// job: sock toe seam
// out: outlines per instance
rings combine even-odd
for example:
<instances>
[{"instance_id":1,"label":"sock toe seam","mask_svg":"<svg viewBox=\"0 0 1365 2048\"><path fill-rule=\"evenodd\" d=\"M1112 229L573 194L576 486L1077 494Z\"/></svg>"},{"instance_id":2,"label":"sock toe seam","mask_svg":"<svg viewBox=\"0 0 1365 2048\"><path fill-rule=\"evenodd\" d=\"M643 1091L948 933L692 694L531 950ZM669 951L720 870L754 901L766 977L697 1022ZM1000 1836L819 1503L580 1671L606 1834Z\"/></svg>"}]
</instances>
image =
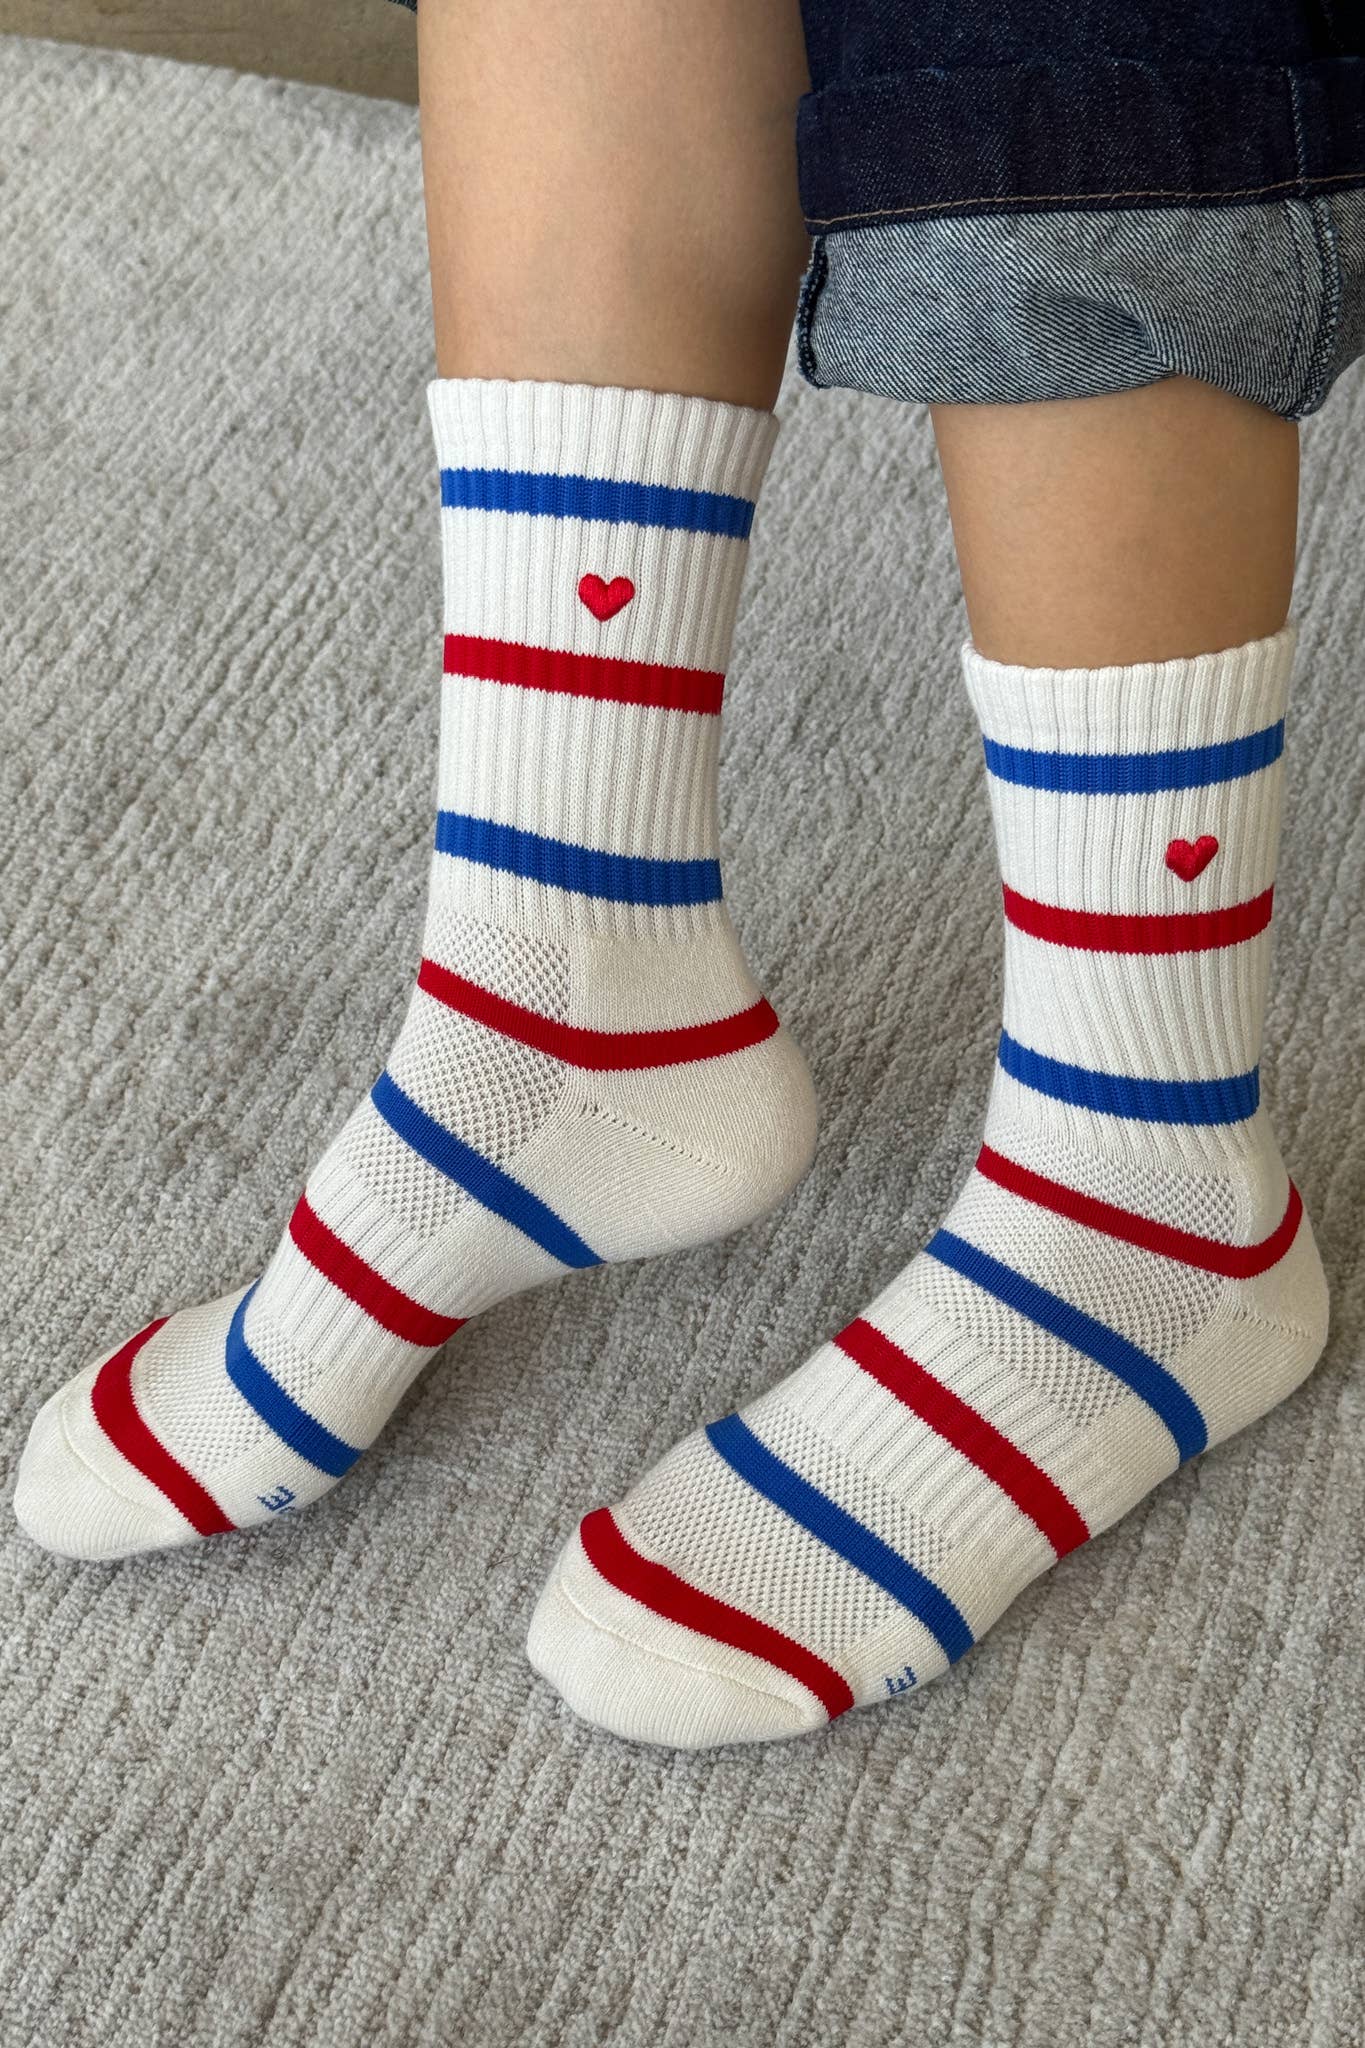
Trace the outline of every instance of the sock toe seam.
<instances>
[{"instance_id":1,"label":"sock toe seam","mask_svg":"<svg viewBox=\"0 0 1365 2048\"><path fill-rule=\"evenodd\" d=\"M629 1649L660 1660L705 1678L719 1678L722 1683L732 1684L761 1698L771 1701L796 1715L795 1707L780 1694L741 1676L718 1672L702 1663L697 1663L665 1649L655 1649L635 1641L619 1629L591 1614L573 1594L563 1576L559 1575L555 1581L556 1587L579 1617L595 1630L608 1636ZM677 1627L684 1627L682 1623L673 1623Z\"/></svg>"},{"instance_id":2,"label":"sock toe seam","mask_svg":"<svg viewBox=\"0 0 1365 2048\"><path fill-rule=\"evenodd\" d=\"M95 1483L125 1505L141 1513L147 1513L148 1504L111 1477L97 1469L74 1442L67 1426L67 1400L62 1400L57 1407L57 1420L63 1446L81 1466ZM178 1512L149 1479L146 1483L157 1493L158 1500L178 1516Z\"/></svg>"}]
</instances>

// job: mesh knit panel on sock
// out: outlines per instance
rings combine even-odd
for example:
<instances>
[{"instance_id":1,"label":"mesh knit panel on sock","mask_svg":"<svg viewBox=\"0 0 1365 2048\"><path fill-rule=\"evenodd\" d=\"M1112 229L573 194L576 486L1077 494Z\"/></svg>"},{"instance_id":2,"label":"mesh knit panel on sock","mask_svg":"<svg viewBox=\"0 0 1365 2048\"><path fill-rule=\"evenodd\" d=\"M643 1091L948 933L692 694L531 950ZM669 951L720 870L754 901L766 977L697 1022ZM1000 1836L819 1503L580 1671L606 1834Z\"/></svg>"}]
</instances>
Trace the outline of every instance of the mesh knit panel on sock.
<instances>
[{"instance_id":1,"label":"mesh knit panel on sock","mask_svg":"<svg viewBox=\"0 0 1365 2048\"><path fill-rule=\"evenodd\" d=\"M1173 1359L1209 1318L1224 1283L1216 1276L1137 1252L1126 1244L1038 1210L1036 1206L1009 1196L978 1176L972 1177L947 1220L947 1228L1088 1314L1098 1316L1133 1343L1159 1359Z\"/></svg>"},{"instance_id":2,"label":"mesh knit panel on sock","mask_svg":"<svg viewBox=\"0 0 1365 2048\"><path fill-rule=\"evenodd\" d=\"M1158 1360L1174 1360L1209 1320L1226 1284L1216 1275L1194 1272L1160 1259L1140 1257L1119 1242L1102 1240L1087 1251L1084 1262L1068 1264L1060 1270L1053 1287L1082 1312L1100 1319ZM1003 1231L996 1238L1006 1260L1023 1264L1025 1256L1020 1239Z\"/></svg>"},{"instance_id":3,"label":"mesh knit panel on sock","mask_svg":"<svg viewBox=\"0 0 1365 2048\"><path fill-rule=\"evenodd\" d=\"M253 1354L271 1378L288 1392L296 1402L313 1413L318 1406L317 1393L333 1376L329 1365L319 1356L305 1352L265 1313L249 1314L246 1325L246 1336Z\"/></svg>"},{"instance_id":4,"label":"mesh knit panel on sock","mask_svg":"<svg viewBox=\"0 0 1365 2048\"><path fill-rule=\"evenodd\" d=\"M666 1553L671 1568L712 1591L714 1596L761 1616L787 1632L832 1626L852 1638L883 1626L892 1608L887 1596L870 1581L853 1578L841 1561L743 1484L701 1433L684 1440L632 1494L621 1512L632 1541L646 1556ZM667 1475L687 1489L689 1512L686 1530L677 1528L675 1500Z\"/></svg>"},{"instance_id":5,"label":"mesh knit panel on sock","mask_svg":"<svg viewBox=\"0 0 1365 2048\"><path fill-rule=\"evenodd\" d=\"M1044 1398L1078 1426L1088 1426L1125 1396L1122 1380L933 1257L917 1259L906 1281L914 1297L969 1335L984 1349L1004 1359ZM1136 1273L1118 1249L1096 1244L1085 1269L1075 1269L1064 1298L1087 1313L1094 1314L1159 1361L1172 1359L1205 1325L1224 1284L1212 1275L1159 1272L1156 1261L1144 1262L1146 1270ZM990 1253L1010 1264L1031 1249L1023 1233L1013 1241L996 1239Z\"/></svg>"},{"instance_id":6,"label":"mesh knit panel on sock","mask_svg":"<svg viewBox=\"0 0 1365 2048\"><path fill-rule=\"evenodd\" d=\"M541 1015L563 1022L569 1015L571 956L566 945L548 938L508 930L464 915L446 903L433 904L424 934L425 955L476 984Z\"/></svg>"},{"instance_id":7,"label":"mesh knit panel on sock","mask_svg":"<svg viewBox=\"0 0 1365 2048\"><path fill-rule=\"evenodd\" d=\"M387 1065L390 1075L419 1105L439 1105L441 1124L487 1158L504 1165L532 1138L565 1094L566 1074L563 1063L461 1016L419 989Z\"/></svg>"},{"instance_id":8,"label":"mesh knit panel on sock","mask_svg":"<svg viewBox=\"0 0 1365 2048\"><path fill-rule=\"evenodd\" d=\"M1033 1129L1022 1131L987 1123L986 1142L1033 1171L1114 1206L1159 1219L1180 1230L1226 1242L1235 1240L1238 1228L1237 1191L1225 1174L1198 1175L1165 1169L1127 1155L1117 1158L1105 1151L1063 1146Z\"/></svg>"},{"instance_id":9,"label":"mesh knit panel on sock","mask_svg":"<svg viewBox=\"0 0 1365 2048\"><path fill-rule=\"evenodd\" d=\"M225 1343L230 1321L240 1296L236 1294L180 1311L156 1336L145 1381L147 1401L159 1435L175 1457L192 1456L205 1473L262 1444L269 1434L255 1413L240 1397L225 1371Z\"/></svg>"},{"instance_id":10,"label":"mesh knit panel on sock","mask_svg":"<svg viewBox=\"0 0 1365 2048\"><path fill-rule=\"evenodd\" d=\"M337 1141L340 1157L373 1198L421 1238L434 1237L451 1225L469 1197L452 1181L435 1170L394 1132L367 1098L357 1109Z\"/></svg>"},{"instance_id":11,"label":"mesh knit panel on sock","mask_svg":"<svg viewBox=\"0 0 1365 2048\"><path fill-rule=\"evenodd\" d=\"M1125 1396L1123 1384L1103 1368L1082 1357L1043 1328L1028 1321L954 1271L932 1259L921 1256L908 1271L905 1285L914 1298L971 1337L980 1348L1009 1361L1010 1367L1077 1427L1087 1427Z\"/></svg>"},{"instance_id":12,"label":"mesh knit panel on sock","mask_svg":"<svg viewBox=\"0 0 1365 2048\"><path fill-rule=\"evenodd\" d=\"M799 1471L831 1499L837 1500L860 1522L879 1533L892 1547L922 1570L931 1572L941 1565L947 1549L942 1533L897 1492L892 1492L828 1436L813 1427L797 1410L776 1396L776 1392L749 1412L766 1446L785 1463ZM918 1426L907 1416L907 1427L913 1430Z\"/></svg>"}]
</instances>

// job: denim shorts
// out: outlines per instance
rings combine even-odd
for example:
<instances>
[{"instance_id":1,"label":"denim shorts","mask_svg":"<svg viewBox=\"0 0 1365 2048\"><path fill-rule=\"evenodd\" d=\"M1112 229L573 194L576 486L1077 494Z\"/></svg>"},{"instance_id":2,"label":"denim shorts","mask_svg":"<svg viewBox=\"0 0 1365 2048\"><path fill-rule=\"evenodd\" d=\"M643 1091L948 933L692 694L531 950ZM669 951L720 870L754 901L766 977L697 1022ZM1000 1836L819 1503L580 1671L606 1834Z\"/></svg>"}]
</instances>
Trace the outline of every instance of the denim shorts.
<instances>
[{"instance_id":1,"label":"denim shorts","mask_svg":"<svg viewBox=\"0 0 1365 2048\"><path fill-rule=\"evenodd\" d=\"M810 382L925 402L1002 402L1099 395L1185 373L1297 419L1319 408L1339 373L1365 351L1365 0L801 0L811 81L796 123L801 199L813 247L797 317L801 368Z\"/></svg>"}]
</instances>

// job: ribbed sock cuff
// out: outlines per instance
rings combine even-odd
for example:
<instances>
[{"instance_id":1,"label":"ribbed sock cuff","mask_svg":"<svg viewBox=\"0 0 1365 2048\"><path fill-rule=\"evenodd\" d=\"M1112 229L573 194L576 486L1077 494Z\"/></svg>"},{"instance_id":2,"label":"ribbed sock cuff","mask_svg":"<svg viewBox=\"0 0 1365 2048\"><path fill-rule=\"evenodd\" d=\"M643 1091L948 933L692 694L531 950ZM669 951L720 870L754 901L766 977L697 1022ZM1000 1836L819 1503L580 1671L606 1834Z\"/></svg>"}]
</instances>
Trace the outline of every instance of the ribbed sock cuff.
<instances>
[{"instance_id":1,"label":"ribbed sock cuff","mask_svg":"<svg viewBox=\"0 0 1365 2048\"><path fill-rule=\"evenodd\" d=\"M697 397L595 386L524 381L464 379L432 381L427 391L438 461L443 469L491 469L636 483L646 486L699 491L737 499L735 538L747 537L750 507L758 495L779 428L772 413Z\"/></svg>"},{"instance_id":2,"label":"ribbed sock cuff","mask_svg":"<svg viewBox=\"0 0 1365 2048\"><path fill-rule=\"evenodd\" d=\"M1203 746L1264 731L1284 718L1296 636L1291 625L1272 636L1226 651L1170 660L1092 669L1031 668L990 661L969 644L963 650L963 669L968 693L987 739L1028 750L1126 754Z\"/></svg>"},{"instance_id":3,"label":"ribbed sock cuff","mask_svg":"<svg viewBox=\"0 0 1365 2048\"><path fill-rule=\"evenodd\" d=\"M716 796L719 715L756 494L777 432L772 415L704 399L576 385L453 380L431 385L429 399L441 472L446 635L438 848L454 857L458 889L486 915L598 932L683 936L722 916Z\"/></svg>"}]
</instances>

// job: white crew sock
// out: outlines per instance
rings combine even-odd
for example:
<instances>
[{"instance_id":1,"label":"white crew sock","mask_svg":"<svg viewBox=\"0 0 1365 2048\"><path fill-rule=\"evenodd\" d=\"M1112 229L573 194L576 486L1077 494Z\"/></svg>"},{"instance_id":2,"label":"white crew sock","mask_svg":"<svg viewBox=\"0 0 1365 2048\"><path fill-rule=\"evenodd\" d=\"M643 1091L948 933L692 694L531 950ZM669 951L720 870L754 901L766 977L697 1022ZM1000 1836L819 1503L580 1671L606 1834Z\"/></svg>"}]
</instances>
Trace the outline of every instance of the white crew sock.
<instances>
[{"instance_id":1,"label":"white crew sock","mask_svg":"<svg viewBox=\"0 0 1365 2048\"><path fill-rule=\"evenodd\" d=\"M754 506L777 427L771 415L693 398L585 387L473 381L436 383L429 394L441 475L446 628L437 831L419 984L385 1072L315 1169L266 1272L254 1285L152 1325L56 1393L38 1415L21 1465L15 1512L32 1537L64 1555L104 1558L264 1522L324 1494L374 1438L417 1372L462 1321L507 1295L580 1267L688 1246L739 1227L781 1199L808 1165L814 1138L813 1098L803 1061L750 977L721 896L715 797L720 700Z\"/></svg>"},{"instance_id":2,"label":"white crew sock","mask_svg":"<svg viewBox=\"0 0 1365 2048\"><path fill-rule=\"evenodd\" d=\"M530 1658L578 1712L625 1737L690 1746L798 1735L844 1710L913 1690L966 1652L1025 1585L1073 1546L1111 1525L1183 1460L1262 1415L1307 1375L1325 1342L1327 1292L1312 1236L1259 1103L1258 1071L1281 802L1283 716L1293 642L1291 632L1222 655L1099 671L1024 670L965 655L966 678L983 730L1006 910L1005 1021L980 1160L941 1230L853 1325L759 1401L684 1441L616 1507L589 1515L562 1555L531 1624Z\"/></svg>"}]
</instances>

